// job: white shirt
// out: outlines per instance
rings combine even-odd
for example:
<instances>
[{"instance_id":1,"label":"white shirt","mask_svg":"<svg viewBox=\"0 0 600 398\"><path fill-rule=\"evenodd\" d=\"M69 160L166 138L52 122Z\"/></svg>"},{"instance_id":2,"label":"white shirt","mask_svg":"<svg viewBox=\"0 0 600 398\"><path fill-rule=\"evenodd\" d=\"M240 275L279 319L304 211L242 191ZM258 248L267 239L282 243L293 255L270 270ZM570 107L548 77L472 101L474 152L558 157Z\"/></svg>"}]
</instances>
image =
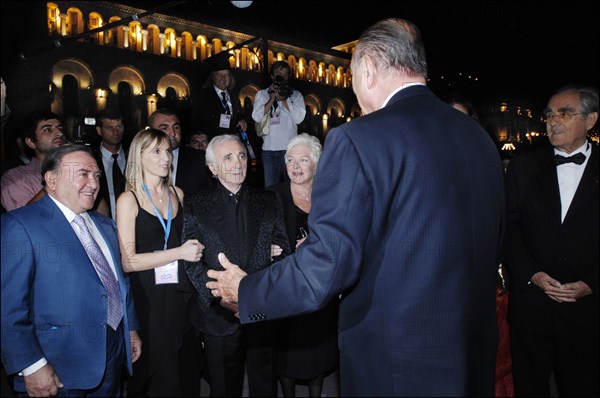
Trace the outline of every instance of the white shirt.
<instances>
[{"instance_id":1,"label":"white shirt","mask_svg":"<svg viewBox=\"0 0 600 398\"><path fill-rule=\"evenodd\" d=\"M108 150L102 145L100 145L100 150L104 169L108 187L110 206L112 218L116 221L116 201L113 181L112 168L114 160L112 157L112 153ZM123 175L125 176L126 158L122 145L117 153L118 153L117 161Z\"/></svg>"},{"instance_id":2,"label":"white shirt","mask_svg":"<svg viewBox=\"0 0 600 398\"><path fill-rule=\"evenodd\" d=\"M398 92L404 89L409 87L419 85L424 86L426 85L420 82L409 82L411 83L406 83L402 85L393 91L386 99L382 104L382 108L386 106L390 99Z\"/></svg>"},{"instance_id":3,"label":"white shirt","mask_svg":"<svg viewBox=\"0 0 600 398\"><path fill-rule=\"evenodd\" d=\"M179 147L177 148L172 150L173 159L172 162L172 173L171 175L172 185L176 185L177 167L178 163L179 151Z\"/></svg>"},{"instance_id":4,"label":"white shirt","mask_svg":"<svg viewBox=\"0 0 600 398\"><path fill-rule=\"evenodd\" d=\"M555 148L553 153L563 156L571 156L582 152L586 157L585 161L580 165L573 163L567 163L557 166L557 173L561 204L561 222L563 222L579 184L588 161L591 154L591 146L587 141L586 143L573 152L568 154Z\"/></svg>"},{"instance_id":5,"label":"white shirt","mask_svg":"<svg viewBox=\"0 0 600 398\"><path fill-rule=\"evenodd\" d=\"M285 151L290 140L298 134L298 125L303 121L306 114L305 102L303 96L298 90L294 90L291 96L287 99L288 110L279 100L277 109L273 110L273 117L278 119L278 124L273 124L270 119L269 128L269 134L263 137L263 145L261 149L271 151ZM264 106L270 100L270 95L267 88L257 92L254 101L252 116L253 120L258 123L264 115Z\"/></svg>"}]
</instances>

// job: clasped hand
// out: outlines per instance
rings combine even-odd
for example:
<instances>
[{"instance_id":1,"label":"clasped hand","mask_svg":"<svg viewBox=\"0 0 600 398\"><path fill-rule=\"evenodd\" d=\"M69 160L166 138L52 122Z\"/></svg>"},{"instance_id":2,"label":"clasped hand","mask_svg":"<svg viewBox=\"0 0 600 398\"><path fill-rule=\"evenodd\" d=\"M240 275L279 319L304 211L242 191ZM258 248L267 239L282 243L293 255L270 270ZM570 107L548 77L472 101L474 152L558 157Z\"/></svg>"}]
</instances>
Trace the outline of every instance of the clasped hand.
<instances>
[{"instance_id":1,"label":"clasped hand","mask_svg":"<svg viewBox=\"0 0 600 398\"><path fill-rule=\"evenodd\" d=\"M559 302L575 302L579 299L593 293L592 292L591 288L583 281L561 284L558 280L554 279L544 272L538 272L531 277L531 282L536 286L543 290L546 295L553 300Z\"/></svg>"}]
</instances>

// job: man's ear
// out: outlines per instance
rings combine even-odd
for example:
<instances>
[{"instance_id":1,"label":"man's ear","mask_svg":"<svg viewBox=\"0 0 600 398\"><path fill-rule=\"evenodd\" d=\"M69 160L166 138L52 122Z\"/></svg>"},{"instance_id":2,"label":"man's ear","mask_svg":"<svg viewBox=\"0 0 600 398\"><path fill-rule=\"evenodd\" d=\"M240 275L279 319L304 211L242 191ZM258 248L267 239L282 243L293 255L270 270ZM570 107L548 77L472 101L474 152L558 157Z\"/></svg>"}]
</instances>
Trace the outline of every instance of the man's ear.
<instances>
[{"instance_id":1,"label":"man's ear","mask_svg":"<svg viewBox=\"0 0 600 398\"><path fill-rule=\"evenodd\" d=\"M369 55L364 55L362 62L363 66L364 79L366 86L370 89L374 87L377 75L376 66L372 60Z\"/></svg>"},{"instance_id":2,"label":"man's ear","mask_svg":"<svg viewBox=\"0 0 600 398\"><path fill-rule=\"evenodd\" d=\"M24 141L25 144L30 148L34 150L36 149L36 145L34 141L29 137L26 137Z\"/></svg>"},{"instance_id":3,"label":"man's ear","mask_svg":"<svg viewBox=\"0 0 600 398\"><path fill-rule=\"evenodd\" d=\"M56 171L50 170L51 171L47 171L44 175L44 179L46 183L46 186L47 190L55 191L56 186L58 178L58 174Z\"/></svg>"},{"instance_id":4,"label":"man's ear","mask_svg":"<svg viewBox=\"0 0 600 398\"><path fill-rule=\"evenodd\" d=\"M96 129L97 135L101 136L102 134L101 127L97 126L95 127Z\"/></svg>"},{"instance_id":5,"label":"man's ear","mask_svg":"<svg viewBox=\"0 0 600 398\"><path fill-rule=\"evenodd\" d=\"M593 128L596 123L598 119L598 112L592 112L588 114L586 118L586 124L587 130L589 130Z\"/></svg>"},{"instance_id":6,"label":"man's ear","mask_svg":"<svg viewBox=\"0 0 600 398\"><path fill-rule=\"evenodd\" d=\"M214 163L210 163L208 166L210 171L212 172L215 177L218 173L218 168L216 164Z\"/></svg>"}]
</instances>

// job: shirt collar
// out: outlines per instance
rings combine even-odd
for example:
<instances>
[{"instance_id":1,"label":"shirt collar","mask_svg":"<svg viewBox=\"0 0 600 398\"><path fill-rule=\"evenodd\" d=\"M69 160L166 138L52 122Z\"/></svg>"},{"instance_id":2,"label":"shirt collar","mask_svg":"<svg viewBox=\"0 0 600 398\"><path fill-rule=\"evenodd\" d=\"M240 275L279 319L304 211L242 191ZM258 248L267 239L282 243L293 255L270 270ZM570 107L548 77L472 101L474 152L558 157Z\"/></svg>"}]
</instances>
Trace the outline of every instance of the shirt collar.
<instances>
[{"instance_id":1,"label":"shirt collar","mask_svg":"<svg viewBox=\"0 0 600 398\"><path fill-rule=\"evenodd\" d=\"M554 148L554 154L556 154L564 156L572 156L578 153L582 153L588 157L588 159L591 151L591 145L586 141L583 145L571 153L567 153L559 150L560 149Z\"/></svg>"},{"instance_id":2,"label":"shirt collar","mask_svg":"<svg viewBox=\"0 0 600 398\"><path fill-rule=\"evenodd\" d=\"M70 209L55 198L50 194L48 194L48 195L53 202L54 202L64 215L68 222L71 223L77 215L77 214ZM90 224L91 221L87 212L80 213L80 215L85 219L86 223Z\"/></svg>"},{"instance_id":3,"label":"shirt collar","mask_svg":"<svg viewBox=\"0 0 600 398\"><path fill-rule=\"evenodd\" d=\"M386 106L389 101L394 95L400 91L409 87L419 85L424 86L426 85L420 82L410 82L402 85L393 91L386 99L383 103L382 108Z\"/></svg>"}]
</instances>

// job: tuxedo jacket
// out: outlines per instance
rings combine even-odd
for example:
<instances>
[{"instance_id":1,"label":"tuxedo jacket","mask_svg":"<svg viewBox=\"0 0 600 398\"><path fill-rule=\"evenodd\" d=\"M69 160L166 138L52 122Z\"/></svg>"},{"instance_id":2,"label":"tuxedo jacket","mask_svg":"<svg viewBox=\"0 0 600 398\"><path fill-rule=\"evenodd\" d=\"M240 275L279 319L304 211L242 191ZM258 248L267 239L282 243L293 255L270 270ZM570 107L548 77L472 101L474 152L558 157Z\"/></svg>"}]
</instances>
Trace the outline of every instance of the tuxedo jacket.
<instances>
[{"instance_id":1,"label":"tuxedo jacket","mask_svg":"<svg viewBox=\"0 0 600 398\"><path fill-rule=\"evenodd\" d=\"M223 270L217 257L221 252L248 273L256 272L271 265L271 244L278 244L283 250L282 256L291 253L284 222L281 202L275 193L256 189L248 186L245 197L247 210L245 231L246 235L246 251L238 257L233 252L221 226L227 222L226 205L218 186L213 188L185 197L184 214L183 242L189 239L198 239L205 247L201 261L195 263L185 262L185 266L191 281L199 293L201 316L201 330L208 335L222 336L234 333L239 327L239 321L232 312L222 307L205 285L210 280L206 274L208 269Z\"/></svg>"},{"instance_id":2,"label":"tuxedo jacket","mask_svg":"<svg viewBox=\"0 0 600 398\"><path fill-rule=\"evenodd\" d=\"M553 148L549 147L523 153L510 161L506 176L507 230L504 248L504 262L509 272L510 299L508 316L512 326L546 329L550 326L565 322L581 324L581 327L598 327L599 279L599 234L600 226L598 205L599 201L599 179L598 146L592 142L591 155L564 220L561 223L561 201ZM536 286L528 283L533 275L541 270L562 283L584 281L594 293L573 303L557 303Z\"/></svg>"},{"instance_id":3,"label":"tuxedo jacket","mask_svg":"<svg viewBox=\"0 0 600 398\"><path fill-rule=\"evenodd\" d=\"M225 113L222 103L222 99L217 93L212 85L204 89L200 93L200 105L199 109L200 123L200 130L210 136L214 136L222 134L237 134L237 130L236 126L238 121L244 118L244 112L238 96L228 91L233 110L230 110L232 115L229 129L219 127L221 114Z\"/></svg>"},{"instance_id":4,"label":"tuxedo jacket","mask_svg":"<svg viewBox=\"0 0 600 398\"><path fill-rule=\"evenodd\" d=\"M183 146L179 146L179 152L177 170L175 185L183 190L185 195L189 195L210 187L213 183L208 169L206 165L204 152Z\"/></svg>"},{"instance_id":5,"label":"tuxedo jacket","mask_svg":"<svg viewBox=\"0 0 600 398\"><path fill-rule=\"evenodd\" d=\"M335 128L328 133L313 185L308 237L296 252L266 269L243 278L239 287L239 315L242 323L284 317L316 310L343 292L339 313L341 396L493 396L497 333L495 306L495 280L503 229L503 194L501 161L492 140L478 123L439 100L426 86L412 86L397 92L383 108Z\"/></svg>"},{"instance_id":6,"label":"tuxedo jacket","mask_svg":"<svg viewBox=\"0 0 600 398\"><path fill-rule=\"evenodd\" d=\"M17 373L44 357L48 360L67 389L91 389L100 384L106 368L106 322L108 308L105 289L77 235L61 211L49 196L45 195L39 201L2 215L2 254L1 279L2 361L8 374ZM123 328L126 350L126 367L132 373L129 331L138 329L128 278L122 271L120 253L114 221L92 210L89 214L109 247L116 269L123 307ZM25 391L23 376L15 376L15 391Z\"/></svg>"}]
</instances>

